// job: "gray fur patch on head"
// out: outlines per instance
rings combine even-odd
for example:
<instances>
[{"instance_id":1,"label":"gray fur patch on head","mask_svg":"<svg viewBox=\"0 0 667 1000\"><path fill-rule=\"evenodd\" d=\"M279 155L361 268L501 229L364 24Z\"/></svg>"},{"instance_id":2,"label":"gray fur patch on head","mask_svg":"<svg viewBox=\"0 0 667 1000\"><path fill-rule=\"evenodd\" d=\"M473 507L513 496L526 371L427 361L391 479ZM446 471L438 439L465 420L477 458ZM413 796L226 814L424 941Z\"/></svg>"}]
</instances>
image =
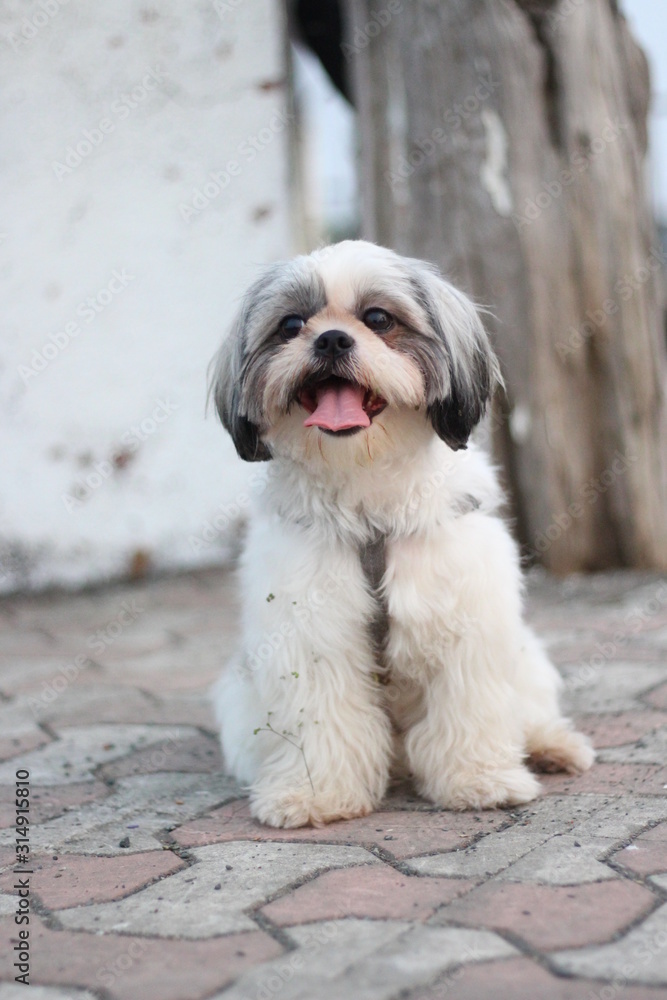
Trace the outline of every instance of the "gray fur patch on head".
<instances>
[{"instance_id":1,"label":"gray fur patch on head","mask_svg":"<svg viewBox=\"0 0 667 1000\"><path fill-rule=\"evenodd\" d=\"M486 405L496 386L503 383L499 366L476 307L468 297L443 279L435 267L414 259L407 259L406 263L412 271L412 284L414 297L426 314L434 338L412 338L401 346L402 350L409 351L423 370L426 382L427 412L437 434L454 450L466 447L470 433L485 413Z\"/></svg>"},{"instance_id":2,"label":"gray fur patch on head","mask_svg":"<svg viewBox=\"0 0 667 1000\"><path fill-rule=\"evenodd\" d=\"M273 457L261 438L264 420L262 409L262 389L267 369L274 355L282 347L277 335L278 324L286 315L294 314L307 318L326 306L326 292L321 278L308 258L300 257L293 261L274 264L267 268L248 290L229 333L213 363L209 392L222 422L232 437L240 457L247 461L264 461Z\"/></svg>"}]
</instances>

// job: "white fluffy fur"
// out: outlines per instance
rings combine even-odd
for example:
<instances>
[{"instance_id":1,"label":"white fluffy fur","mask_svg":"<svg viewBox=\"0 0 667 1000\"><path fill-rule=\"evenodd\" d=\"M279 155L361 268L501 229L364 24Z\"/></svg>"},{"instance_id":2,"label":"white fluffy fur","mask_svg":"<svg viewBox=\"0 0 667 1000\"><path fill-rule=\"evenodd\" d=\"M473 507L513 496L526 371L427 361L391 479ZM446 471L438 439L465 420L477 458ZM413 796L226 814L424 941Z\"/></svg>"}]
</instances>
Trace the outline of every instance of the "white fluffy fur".
<instances>
[{"instance_id":1,"label":"white fluffy fur","mask_svg":"<svg viewBox=\"0 0 667 1000\"><path fill-rule=\"evenodd\" d=\"M407 768L422 795L442 806L457 809L490 807L528 802L539 793L539 783L525 764L528 757L547 767L581 772L594 759L589 744L558 711L559 676L522 618L522 581L517 549L498 511L502 498L489 460L474 446L455 451L437 436L425 412L429 388L417 364L367 331L354 313L356 288L386 290L388 270L401 267L401 258L366 243L345 243L305 259L325 284L327 309L309 323L301 337L273 354L262 387L246 391L265 394L255 410L271 413L259 434L273 456L254 501L239 575L243 607L240 649L216 687L216 704L226 765L250 789L252 813L273 826L316 825L369 813L379 805L392 772ZM287 380L300 377L311 341L333 322L358 340L360 379L392 401L367 430L340 439L303 426L305 411L298 405L279 409L275 372ZM386 536L387 567L383 583L390 625L384 660L391 680L382 686L368 626L376 606L360 565L359 546L377 530ZM478 323L472 304L439 278L437 304L445 330L463 308L468 324ZM239 379L226 350L215 379ZM455 344L455 364L465 365L466 351ZM410 301L405 307L420 317L421 304ZM458 322L454 338L468 335Z\"/></svg>"}]
</instances>

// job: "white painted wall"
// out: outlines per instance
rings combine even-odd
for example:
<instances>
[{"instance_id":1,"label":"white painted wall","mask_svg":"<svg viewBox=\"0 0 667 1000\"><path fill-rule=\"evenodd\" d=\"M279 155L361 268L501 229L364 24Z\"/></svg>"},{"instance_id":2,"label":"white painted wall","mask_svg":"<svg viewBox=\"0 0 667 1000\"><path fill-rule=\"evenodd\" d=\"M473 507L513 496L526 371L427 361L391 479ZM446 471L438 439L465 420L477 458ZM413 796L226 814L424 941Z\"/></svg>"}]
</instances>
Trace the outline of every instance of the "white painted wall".
<instances>
[{"instance_id":1,"label":"white painted wall","mask_svg":"<svg viewBox=\"0 0 667 1000\"><path fill-rule=\"evenodd\" d=\"M261 263L289 255L287 121L281 0L163 0L153 6L139 0L4 0L0 5L0 180L4 194L0 220L0 503L0 589L82 583L125 574L141 552L157 567L197 565L223 558L229 535L204 529L222 509L231 515L251 468L238 460L225 433L213 416L204 419L206 368L241 294Z\"/></svg>"},{"instance_id":2,"label":"white painted wall","mask_svg":"<svg viewBox=\"0 0 667 1000\"><path fill-rule=\"evenodd\" d=\"M243 502L244 486L254 470L237 459L228 439L212 416L204 420L205 370L242 291L262 263L290 254L285 70L281 0L162 0L153 6L133 0L0 0L0 182L3 193L0 221L0 590L95 581L125 574L139 551L161 569L223 560L231 537L225 528ZM319 65L306 53L296 53L296 81L309 138L313 206L322 230L348 226L356 213L352 111L332 89ZM653 168L657 211L667 219L667 146L665 142L665 12L652 0L624 0L623 7L652 59L656 96L652 118Z\"/></svg>"}]
</instances>

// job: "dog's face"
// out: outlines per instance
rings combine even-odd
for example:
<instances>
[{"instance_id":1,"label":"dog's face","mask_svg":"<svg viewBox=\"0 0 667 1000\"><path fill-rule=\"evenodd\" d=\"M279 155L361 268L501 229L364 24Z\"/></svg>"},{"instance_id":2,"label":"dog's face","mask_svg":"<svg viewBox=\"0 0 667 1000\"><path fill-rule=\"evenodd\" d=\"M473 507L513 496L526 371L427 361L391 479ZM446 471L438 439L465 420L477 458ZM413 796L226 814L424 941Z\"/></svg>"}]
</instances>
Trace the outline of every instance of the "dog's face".
<instances>
[{"instance_id":1,"label":"dog's face","mask_svg":"<svg viewBox=\"0 0 667 1000\"><path fill-rule=\"evenodd\" d=\"M497 363L474 305L426 264L363 241L347 241L269 268L247 293L233 327L215 363L211 388L216 407L243 460L267 460L280 453L304 458L333 450L352 459L359 451L371 457L376 443L384 449L401 422L414 421L438 435L453 449L463 448L481 416L498 375Z\"/></svg>"}]
</instances>

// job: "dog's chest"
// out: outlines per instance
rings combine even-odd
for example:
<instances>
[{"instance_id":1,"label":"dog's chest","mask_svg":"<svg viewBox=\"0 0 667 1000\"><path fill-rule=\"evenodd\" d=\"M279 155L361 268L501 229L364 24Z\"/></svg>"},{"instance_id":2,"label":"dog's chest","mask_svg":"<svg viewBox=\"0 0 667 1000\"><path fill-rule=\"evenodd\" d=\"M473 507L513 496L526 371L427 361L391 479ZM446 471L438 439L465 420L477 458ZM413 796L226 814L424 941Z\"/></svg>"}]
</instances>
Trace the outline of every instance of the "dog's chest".
<instances>
[{"instance_id":1,"label":"dog's chest","mask_svg":"<svg viewBox=\"0 0 667 1000\"><path fill-rule=\"evenodd\" d=\"M389 674L393 671L412 673L417 663L430 659L461 637L465 631L459 598L453 577L456 571L452 563L452 542L447 533L398 539L378 537L360 549L359 558L366 584L374 599L375 611L369 626L379 665Z\"/></svg>"}]
</instances>

